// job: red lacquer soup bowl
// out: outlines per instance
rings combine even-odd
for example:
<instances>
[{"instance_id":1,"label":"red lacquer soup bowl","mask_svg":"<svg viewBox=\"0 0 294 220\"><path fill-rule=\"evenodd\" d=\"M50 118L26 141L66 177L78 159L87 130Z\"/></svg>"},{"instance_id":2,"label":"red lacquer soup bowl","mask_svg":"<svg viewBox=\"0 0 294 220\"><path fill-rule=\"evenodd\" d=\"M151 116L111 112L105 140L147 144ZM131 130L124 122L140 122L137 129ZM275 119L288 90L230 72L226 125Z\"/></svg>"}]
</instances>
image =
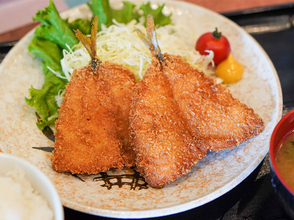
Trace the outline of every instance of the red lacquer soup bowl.
<instances>
[{"instance_id":1,"label":"red lacquer soup bowl","mask_svg":"<svg viewBox=\"0 0 294 220\"><path fill-rule=\"evenodd\" d=\"M276 157L277 159L277 153L279 149L287 138L294 133L294 110L292 110L282 118L276 126L272 134L270 142L270 158L271 180L272 184L277 195L284 209L289 216L294 220L294 188L289 185L282 176L279 170L278 171ZM294 163L293 168L294 170Z\"/></svg>"}]
</instances>

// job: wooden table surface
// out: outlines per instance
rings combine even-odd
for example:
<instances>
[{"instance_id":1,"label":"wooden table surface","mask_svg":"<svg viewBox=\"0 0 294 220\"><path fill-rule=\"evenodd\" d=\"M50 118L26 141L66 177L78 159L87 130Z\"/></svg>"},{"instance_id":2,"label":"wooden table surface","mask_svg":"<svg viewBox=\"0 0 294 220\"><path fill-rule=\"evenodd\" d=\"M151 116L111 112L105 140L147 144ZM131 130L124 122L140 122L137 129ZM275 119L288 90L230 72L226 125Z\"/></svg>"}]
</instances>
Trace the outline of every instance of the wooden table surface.
<instances>
[{"instance_id":1,"label":"wooden table surface","mask_svg":"<svg viewBox=\"0 0 294 220\"><path fill-rule=\"evenodd\" d=\"M284 4L292 2L294 2L294 0L178 0L181 1L185 1L193 3L204 7L219 13L234 11L246 9L251 8L267 6L271 5ZM5 33L0 34L0 42L3 42L17 40L21 38L29 31L39 23L36 22L34 23L30 23L26 25L10 31ZM33 14L32 17L34 16Z\"/></svg>"}]
</instances>

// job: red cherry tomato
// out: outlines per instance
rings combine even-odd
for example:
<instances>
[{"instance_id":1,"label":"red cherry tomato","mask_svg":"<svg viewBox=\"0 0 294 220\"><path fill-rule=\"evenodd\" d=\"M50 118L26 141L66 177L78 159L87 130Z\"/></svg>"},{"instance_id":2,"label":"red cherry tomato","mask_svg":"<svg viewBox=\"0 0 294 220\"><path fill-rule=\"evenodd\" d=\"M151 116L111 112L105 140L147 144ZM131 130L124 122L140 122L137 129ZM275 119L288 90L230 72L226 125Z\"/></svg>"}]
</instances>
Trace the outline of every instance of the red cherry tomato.
<instances>
[{"instance_id":1,"label":"red cherry tomato","mask_svg":"<svg viewBox=\"0 0 294 220\"><path fill-rule=\"evenodd\" d=\"M217 65L227 58L229 55L231 50L230 45L226 37L221 34L221 32L218 32L217 27L214 32L209 32L204 34L200 36L196 43L195 48L199 53L203 55L207 55L208 53L204 51L207 50L212 50L214 53L214 61L215 65Z\"/></svg>"}]
</instances>

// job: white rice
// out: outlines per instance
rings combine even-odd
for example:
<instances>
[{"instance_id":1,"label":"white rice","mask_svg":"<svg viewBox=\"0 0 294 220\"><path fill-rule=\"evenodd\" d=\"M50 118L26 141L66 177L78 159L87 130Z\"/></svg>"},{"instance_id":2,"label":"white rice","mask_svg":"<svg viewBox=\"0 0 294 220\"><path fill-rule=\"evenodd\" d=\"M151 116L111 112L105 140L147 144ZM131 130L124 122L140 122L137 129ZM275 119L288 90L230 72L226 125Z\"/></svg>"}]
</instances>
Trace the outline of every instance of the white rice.
<instances>
[{"instance_id":1,"label":"white rice","mask_svg":"<svg viewBox=\"0 0 294 220\"><path fill-rule=\"evenodd\" d=\"M5 174L7 175L0 176L0 219L3 220L53 220L53 212L50 208L46 200L34 189L32 187L29 181L25 177L24 171L19 168L15 168L15 169Z\"/></svg>"}]
</instances>

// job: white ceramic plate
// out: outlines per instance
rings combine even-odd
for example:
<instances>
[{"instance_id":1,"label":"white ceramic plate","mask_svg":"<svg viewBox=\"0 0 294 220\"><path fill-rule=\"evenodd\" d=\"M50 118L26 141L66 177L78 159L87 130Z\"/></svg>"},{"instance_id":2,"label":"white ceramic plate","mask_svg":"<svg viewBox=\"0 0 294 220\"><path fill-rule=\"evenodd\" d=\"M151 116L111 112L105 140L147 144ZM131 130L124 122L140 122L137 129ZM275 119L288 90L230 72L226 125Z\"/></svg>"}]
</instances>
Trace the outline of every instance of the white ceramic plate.
<instances>
[{"instance_id":1,"label":"white ceramic plate","mask_svg":"<svg viewBox=\"0 0 294 220\"><path fill-rule=\"evenodd\" d=\"M51 154L43 151L32 149L32 147L53 146L52 142L48 140L36 126L35 111L25 103L24 97L29 96L28 89L32 84L35 88L40 88L43 82L42 69L39 62L27 51L27 47L33 35L33 31L24 37L9 53L1 65L0 74L1 81L0 86L0 135L1 140L0 147L3 152L22 157L42 170L54 183L64 205L70 208L84 212L102 216L122 218L138 218L162 216L180 212L201 206L213 200L229 191L247 177L259 164L267 153L269 148L269 139L274 127L282 115L282 95L279 80L275 69L267 55L254 39L241 28L229 20L211 11L195 5L178 1L164 1L158 0L153 2L166 3L165 13L173 12L173 22L179 22L195 31L195 41L203 32L212 31L216 26L229 39L234 57L245 66L245 72L242 80L230 87L233 95L255 110L265 122L265 129L261 134L232 150L225 150L218 153L211 153L197 164L189 174L184 176L160 190L151 188L139 190L130 190L130 186L125 185L121 188L115 186L110 190L101 186L101 182L93 181L94 176L83 176L84 182L79 179L68 174L60 174L52 170L50 158ZM90 17L88 6L83 5L65 12L62 17ZM135 2L140 4L140 0Z\"/></svg>"}]
</instances>

